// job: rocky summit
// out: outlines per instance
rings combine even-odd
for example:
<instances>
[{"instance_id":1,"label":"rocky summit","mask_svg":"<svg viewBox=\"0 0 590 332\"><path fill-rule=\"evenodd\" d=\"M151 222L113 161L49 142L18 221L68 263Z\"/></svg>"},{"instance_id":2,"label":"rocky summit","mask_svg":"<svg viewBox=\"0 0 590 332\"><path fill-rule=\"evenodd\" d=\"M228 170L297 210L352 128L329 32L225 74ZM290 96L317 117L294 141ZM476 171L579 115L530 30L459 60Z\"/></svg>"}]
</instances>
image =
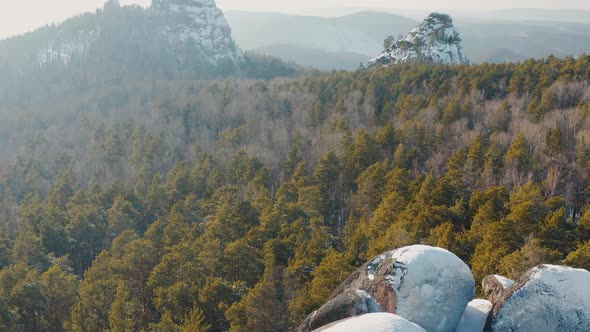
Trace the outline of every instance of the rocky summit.
<instances>
[{"instance_id":1,"label":"rocky summit","mask_svg":"<svg viewBox=\"0 0 590 332\"><path fill-rule=\"evenodd\" d=\"M454 332L468 304L474 298L475 283L469 267L454 254L444 249L420 245L401 248L385 253L368 262L346 279L336 290L325 304L309 316L299 328L300 332L312 331L339 320L354 316L379 312L385 312L397 315L430 332Z\"/></svg>"},{"instance_id":2,"label":"rocky summit","mask_svg":"<svg viewBox=\"0 0 590 332\"><path fill-rule=\"evenodd\" d=\"M421 245L415 245L387 252L369 261L347 278L318 310L310 314L299 327L298 332L350 331L355 332L373 331L386 332L474 332L537 331L590 332L590 271L554 265L540 265L523 274L516 282L497 275L488 276L483 281L482 287L488 299L474 299L474 281L472 273L463 261L447 250Z\"/></svg>"},{"instance_id":3,"label":"rocky summit","mask_svg":"<svg viewBox=\"0 0 590 332\"><path fill-rule=\"evenodd\" d=\"M218 8L213 0L154 0L150 9L153 15L159 18L162 25L161 33L171 46L183 45L188 42L193 43L200 51L204 58L215 64L223 61L236 62L243 61L242 53L236 46L231 36L231 29L222 11Z\"/></svg>"},{"instance_id":4,"label":"rocky summit","mask_svg":"<svg viewBox=\"0 0 590 332\"><path fill-rule=\"evenodd\" d=\"M418 62L422 61L449 64L470 64L463 51L460 34L455 30L452 19L449 15L440 13L432 13L417 27L410 32L407 36L401 36L396 40L392 37L387 38L384 43L385 49L383 53L363 64L362 68L368 68L376 66L385 66L393 64Z\"/></svg>"}]
</instances>

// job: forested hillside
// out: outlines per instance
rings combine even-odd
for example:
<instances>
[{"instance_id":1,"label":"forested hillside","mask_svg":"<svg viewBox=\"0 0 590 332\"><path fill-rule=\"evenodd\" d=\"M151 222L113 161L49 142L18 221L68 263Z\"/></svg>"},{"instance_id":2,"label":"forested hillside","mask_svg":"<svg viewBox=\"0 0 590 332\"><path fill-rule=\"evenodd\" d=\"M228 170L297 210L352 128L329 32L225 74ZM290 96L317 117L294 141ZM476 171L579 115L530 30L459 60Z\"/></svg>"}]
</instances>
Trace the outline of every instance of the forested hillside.
<instances>
[{"instance_id":1,"label":"forested hillside","mask_svg":"<svg viewBox=\"0 0 590 332\"><path fill-rule=\"evenodd\" d=\"M577 58L530 60L523 63L458 66L418 64L259 81L251 80L196 81L119 79L108 84L61 82L58 90L50 86L35 98L4 101L0 111L0 327L1 331L285 331L295 328L348 274L374 255L396 247L418 243L444 247L456 253L471 266L477 282L492 272L514 277L538 263L559 263L589 269L590 257L590 55Z\"/></svg>"}]
</instances>

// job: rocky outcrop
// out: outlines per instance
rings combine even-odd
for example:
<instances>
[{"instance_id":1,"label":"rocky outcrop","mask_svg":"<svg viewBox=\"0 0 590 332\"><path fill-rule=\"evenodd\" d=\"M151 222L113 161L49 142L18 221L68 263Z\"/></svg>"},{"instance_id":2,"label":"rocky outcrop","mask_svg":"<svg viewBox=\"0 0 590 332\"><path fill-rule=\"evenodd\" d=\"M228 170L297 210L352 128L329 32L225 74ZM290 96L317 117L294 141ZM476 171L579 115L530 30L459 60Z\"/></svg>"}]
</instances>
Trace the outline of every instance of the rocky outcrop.
<instances>
[{"instance_id":1,"label":"rocky outcrop","mask_svg":"<svg viewBox=\"0 0 590 332\"><path fill-rule=\"evenodd\" d=\"M297 331L377 331L479 332L522 332L539 331L590 332L590 271L554 265L541 265L530 270L516 281L497 275L488 276L482 281L483 290L490 300L472 300L474 293L474 281L470 270L458 257L444 249L416 245L387 252L366 263L343 282L320 309L310 314Z\"/></svg>"},{"instance_id":2,"label":"rocky outcrop","mask_svg":"<svg viewBox=\"0 0 590 332\"><path fill-rule=\"evenodd\" d=\"M572 332L590 331L590 272L584 270L552 265L540 265L524 274L516 283L504 291L501 297L497 300L487 321L485 332L502 332L549 331Z\"/></svg>"},{"instance_id":3,"label":"rocky outcrop","mask_svg":"<svg viewBox=\"0 0 590 332\"><path fill-rule=\"evenodd\" d=\"M375 313L371 314L367 314L342 320L325 326L314 331L315 332L365 332L369 331L374 332L428 332L416 324L415 324L397 315L386 313Z\"/></svg>"},{"instance_id":4,"label":"rocky outcrop","mask_svg":"<svg viewBox=\"0 0 590 332\"><path fill-rule=\"evenodd\" d=\"M489 301L494 304L501 298L506 290L507 289L514 284L514 281L504 277L497 275L490 275L483 279L482 284L484 294Z\"/></svg>"},{"instance_id":5,"label":"rocky outcrop","mask_svg":"<svg viewBox=\"0 0 590 332\"><path fill-rule=\"evenodd\" d=\"M161 33L172 48L184 45L188 42L192 43L201 53L204 59L216 64L224 62L238 63L243 61L243 56L231 36L231 29L222 11L218 8L213 0L153 0L150 10L162 26Z\"/></svg>"},{"instance_id":6,"label":"rocky outcrop","mask_svg":"<svg viewBox=\"0 0 590 332\"><path fill-rule=\"evenodd\" d=\"M396 40L392 37L385 40L386 48L383 53L363 64L362 68L368 68L376 66L386 66L392 64L418 62L422 61L449 64L469 64L469 61L465 55L461 43L462 39L454 27L452 19L449 15L438 13L432 13L417 27L410 32L407 36L403 36Z\"/></svg>"},{"instance_id":7,"label":"rocky outcrop","mask_svg":"<svg viewBox=\"0 0 590 332\"><path fill-rule=\"evenodd\" d=\"M184 64L187 58L191 61L198 61L204 65L213 68L238 65L244 62L244 56L231 37L231 29L222 13L213 0L154 0L150 8L144 9L138 6L120 6L119 0L110 0L105 3L103 12L97 12L92 25L80 27L78 31L65 33L58 31L53 38L47 41L47 45L37 51L37 59L41 66L56 62L68 65L75 59L93 59L100 63L105 62L97 59L104 55L105 45L117 45L117 49L110 49L110 53L124 52L143 53L148 55L163 54L171 55Z\"/></svg>"},{"instance_id":8,"label":"rocky outcrop","mask_svg":"<svg viewBox=\"0 0 590 332\"><path fill-rule=\"evenodd\" d=\"M447 250L419 245L402 248L382 254L364 265L356 271L340 285L327 302L318 310L310 315L300 327L298 331L311 331L339 319L365 313L384 312L395 314L416 324L430 332L450 332L455 330L469 301L474 298L474 279L467 265L456 256Z\"/></svg>"}]
</instances>

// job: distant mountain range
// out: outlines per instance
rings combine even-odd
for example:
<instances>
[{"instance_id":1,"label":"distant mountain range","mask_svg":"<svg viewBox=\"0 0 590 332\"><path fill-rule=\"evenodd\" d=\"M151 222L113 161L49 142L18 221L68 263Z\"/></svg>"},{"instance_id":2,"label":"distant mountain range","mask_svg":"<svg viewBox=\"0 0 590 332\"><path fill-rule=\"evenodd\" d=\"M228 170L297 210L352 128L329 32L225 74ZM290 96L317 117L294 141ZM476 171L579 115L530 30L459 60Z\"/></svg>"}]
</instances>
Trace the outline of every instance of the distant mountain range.
<instances>
[{"instance_id":1,"label":"distant mountain range","mask_svg":"<svg viewBox=\"0 0 590 332\"><path fill-rule=\"evenodd\" d=\"M509 9L475 13L457 13L457 16L466 17L471 17L479 19L483 19L511 21L521 22L526 21L562 22L579 23L585 23L590 24L590 10L568 9L555 10L545 9L539 9L521 8L519 9Z\"/></svg>"},{"instance_id":2,"label":"distant mountain range","mask_svg":"<svg viewBox=\"0 0 590 332\"><path fill-rule=\"evenodd\" d=\"M375 12L362 12L335 18L293 15L280 13L260 13L231 11L226 13L226 17L232 29L232 34L242 49L255 49L272 45L286 44L306 48L315 48L330 52L347 52L363 54L372 54L381 51L384 38L394 33L404 33L416 25L418 21L398 15Z\"/></svg>"},{"instance_id":3,"label":"distant mountain range","mask_svg":"<svg viewBox=\"0 0 590 332\"><path fill-rule=\"evenodd\" d=\"M62 63L81 74L90 71L94 75L82 75L84 80L115 75L129 75L139 78L166 77L212 77L234 72L236 66L243 67L245 57L243 53L268 55L306 67L328 70L336 69L353 70L387 48L384 41L389 35L397 40L419 24L429 13L405 10L396 13L365 11L334 17L231 11L224 14L216 6L213 0L156 0L150 8L145 9L138 6L120 6L118 0L110 0L103 10L74 17L61 24L44 27L32 33L0 41L0 71L9 87L20 77L29 77L37 72L39 65L57 70ZM529 58L576 55L590 51L590 11L517 9L483 13L456 12L451 14L456 29L460 35L465 56L473 63L520 61ZM344 7L331 11L335 15L352 9Z\"/></svg>"},{"instance_id":4,"label":"distant mountain range","mask_svg":"<svg viewBox=\"0 0 590 332\"><path fill-rule=\"evenodd\" d=\"M590 23L590 10L576 9L546 9L524 8L517 8L515 9L507 9L486 11L466 10L444 10L456 18L481 20L510 21L520 22L527 21L562 22L581 23ZM332 8L329 7L309 10L297 13L298 15L311 16L334 17L344 16L360 12L377 12L394 14L418 20L422 19L435 9L417 9L377 7L365 6L350 7L342 6L344 7Z\"/></svg>"},{"instance_id":5,"label":"distant mountain range","mask_svg":"<svg viewBox=\"0 0 590 332\"><path fill-rule=\"evenodd\" d=\"M232 11L226 13L226 17L232 29L234 38L241 48L277 57L303 65L323 69L357 69L361 61L365 61L384 50L383 41L387 36L405 34L419 24L418 20L399 15L381 12L362 12L340 17L301 16L278 13L256 13ZM514 10L476 14L472 17L465 18L465 13L459 13L453 17L457 29L461 34L465 53L472 63L520 61L532 57L538 58L553 55L560 57L590 52L590 14L583 11L578 15L573 11ZM515 21L517 17L522 17L522 22ZM588 19L584 19L584 12L588 14ZM327 62L326 56L333 60Z\"/></svg>"}]
</instances>

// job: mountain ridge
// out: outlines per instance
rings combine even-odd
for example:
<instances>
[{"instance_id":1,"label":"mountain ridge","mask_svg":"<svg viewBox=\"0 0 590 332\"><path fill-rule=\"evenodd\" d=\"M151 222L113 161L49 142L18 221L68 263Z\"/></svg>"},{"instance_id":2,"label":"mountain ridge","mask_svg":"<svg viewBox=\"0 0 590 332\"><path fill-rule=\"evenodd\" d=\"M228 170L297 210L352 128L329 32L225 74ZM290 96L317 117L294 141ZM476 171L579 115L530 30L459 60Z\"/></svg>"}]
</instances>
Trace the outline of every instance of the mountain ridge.
<instances>
[{"instance_id":1,"label":"mountain ridge","mask_svg":"<svg viewBox=\"0 0 590 332\"><path fill-rule=\"evenodd\" d=\"M147 29L153 30L145 36L150 35L162 40L167 46L169 51L174 52L185 47L190 44L194 52L198 53L202 60L214 66L227 62L237 64L244 61L243 54L236 46L231 36L231 29L226 20L222 11L218 8L213 0L154 0L151 6L142 10L145 16ZM40 49L37 56L40 65L44 65L49 62L60 61L67 66L75 56L82 57L87 55L88 50L98 38L113 38L109 36L102 36L104 22L98 22L95 27L87 31L83 30L78 31L78 37L73 40L58 34L54 40L47 40L47 46ZM105 3L102 13L115 18L122 7L117 0L112 0ZM139 42L149 42L149 40Z\"/></svg>"}]
</instances>

